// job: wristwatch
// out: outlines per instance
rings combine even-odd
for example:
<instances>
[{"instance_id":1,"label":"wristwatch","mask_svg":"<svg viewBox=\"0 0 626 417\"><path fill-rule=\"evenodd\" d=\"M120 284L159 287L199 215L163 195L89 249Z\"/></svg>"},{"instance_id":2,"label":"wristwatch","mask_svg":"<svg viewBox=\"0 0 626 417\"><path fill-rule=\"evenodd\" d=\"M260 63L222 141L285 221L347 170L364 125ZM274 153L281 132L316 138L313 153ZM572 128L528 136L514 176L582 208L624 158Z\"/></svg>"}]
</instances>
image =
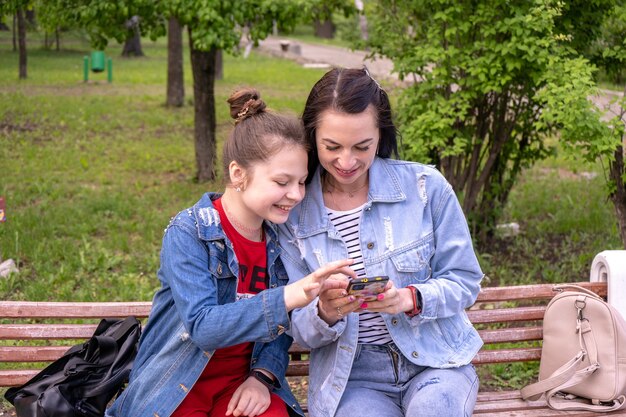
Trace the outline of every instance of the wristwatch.
<instances>
[{"instance_id":1,"label":"wristwatch","mask_svg":"<svg viewBox=\"0 0 626 417\"><path fill-rule=\"evenodd\" d=\"M251 376L255 378L262 383L269 389L272 390L273 387L274 389L274 382L272 378L268 376L264 373L260 371L254 369L250 371L249 376Z\"/></svg>"},{"instance_id":2,"label":"wristwatch","mask_svg":"<svg viewBox=\"0 0 626 417\"><path fill-rule=\"evenodd\" d=\"M422 309L422 301L421 294L418 289L414 286L411 285L407 287L411 292L412 294L413 308L410 312L406 312L406 315L411 318L421 313Z\"/></svg>"}]
</instances>

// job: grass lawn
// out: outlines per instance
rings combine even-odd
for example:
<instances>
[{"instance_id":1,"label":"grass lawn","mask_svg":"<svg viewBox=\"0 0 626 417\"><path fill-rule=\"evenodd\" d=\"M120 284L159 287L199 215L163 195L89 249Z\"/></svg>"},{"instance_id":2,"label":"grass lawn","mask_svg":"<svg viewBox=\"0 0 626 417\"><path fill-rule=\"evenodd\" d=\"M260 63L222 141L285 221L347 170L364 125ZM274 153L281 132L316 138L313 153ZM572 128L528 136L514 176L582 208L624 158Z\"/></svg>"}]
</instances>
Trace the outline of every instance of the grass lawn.
<instances>
[{"instance_id":1,"label":"grass lawn","mask_svg":"<svg viewBox=\"0 0 626 417\"><path fill-rule=\"evenodd\" d=\"M106 52L113 60L113 84L106 83L106 73L90 74L90 83L82 83L83 56L89 52L88 47L74 40L70 50L44 51L36 43L30 46L28 57L28 80L17 81L17 54L12 51L9 34L5 32L0 36L0 165L2 172L0 195L5 197L7 221L0 225L0 258L18 261L20 273L0 282L0 297L6 299L59 300L148 300L158 285L155 274L162 233L171 216L195 202L204 191L222 189L220 184L198 184L194 182L193 114L190 66L186 55L185 72L187 105L178 110L164 107L166 80L166 51L164 42L144 42L145 58L121 59L119 47L110 47ZM304 104L308 90L323 72L315 69L304 69L294 63L252 54L248 59L225 56L224 77L215 87L220 142L232 126L225 100L236 87L247 84L257 87L270 107L297 114Z\"/></svg>"},{"instance_id":2,"label":"grass lawn","mask_svg":"<svg viewBox=\"0 0 626 417\"><path fill-rule=\"evenodd\" d=\"M6 223L0 223L0 259L15 259L21 272L0 280L0 298L18 300L62 300L83 301L150 300L158 284L156 273L162 233L171 216L196 202L204 191L222 189L220 183L197 184L194 180L193 112L190 65L185 53L186 106L177 110L165 108L166 62L165 40L143 42L145 58L121 59L121 47L113 44L105 51L113 61L113 84L106 83L106 73L90 74L90 82L82 83L83 56L90 52L88 45L77 36L63 41L61 52L42 50L42 39L29 32L28 80L17 80L18 53L12 51L10 32L0 32L0 194L6 201ZM599 164L588 166L554 157L526 171L512 193L501 221L518 223L522 232L515 237L501 237L491 249L478 253L489 285L507 285L520 283L586 281L594 254L607 249L621 249L613 211L604 188L605 181ZM231 127L226 98L237 86L250 85L257 87L270 107L299 115L310 88L325 70L303 68L295 63L252 53L249 58L224 56L224 78L216 83L218 134L220 144ZM534 375L534 370L518 372Z\"/></svg>"}]
</instances>

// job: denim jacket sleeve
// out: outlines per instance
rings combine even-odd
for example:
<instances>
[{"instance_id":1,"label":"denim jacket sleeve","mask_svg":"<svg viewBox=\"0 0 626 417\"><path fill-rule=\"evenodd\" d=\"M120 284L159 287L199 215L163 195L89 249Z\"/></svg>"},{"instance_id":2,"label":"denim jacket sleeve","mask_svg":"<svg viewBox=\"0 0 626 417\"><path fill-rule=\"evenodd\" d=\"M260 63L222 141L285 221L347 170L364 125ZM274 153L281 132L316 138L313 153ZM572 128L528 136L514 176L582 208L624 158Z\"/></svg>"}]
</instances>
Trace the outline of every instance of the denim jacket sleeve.
<instances>
[{"instance_id":1,"label":"denim jacket sleeve","mask_svg":"<svg viewBox=\"0 0 626 417\"><path fill-rule=\"evenodd\" d=\"M454 316L473 304L480 289L480 285L483 275L474 251L470 234L464 214L452 187L444 180L444 185L428 196L432 198L433 233L436 248L430 260L431 279L414 285L421 293L423 306L421 314L412 318L411 323L415 325L424 320L429 320Z\"/></svg>"},{"instance_id":2,"label":"denim jacket sleeve","mask_svg":"<svg viewBox=\"0 0 626 417\"><path fill-rule=\"evenodd\" d=\"M211 245L215 242L206 242L199 239L194 228L184 223L174 223L168 228L164 237L159 276L164 285L171 288L175 307L191 338L200 349L208 351L248 341L269 342L281 335L290 325L284 302L284 288L279 287L265 290L254 297L220 305L218 301L218 287L217 280L232 274L226 264L211 258Z\"/></svg>"},{"instance_id":3,"label":"denim jacket sleeve","mask_svg":"<svg viewBox=\"0 0 626 417\"><path fill-rule=\"evenodd\" d=\"M337 340L343 332L346 326L346 318L340 320L331 327L319 316L318 309L318 297L305 307L293 310L291 314L292 318L292 324L290 333L296 341L299 344L310 349L322 347ZM300 255L297 245L289 243L295 239L287 223L279 226L279 238L281 249L281 259L288 274L290 283L294 282L311 273L312 269L307 264L305 260Z\"/></svg>"},{"instance_id":4,"label":"denim jacket sleeve","mask_svg":"<svg viewBox=\"0 0 626 417\"><path fill-rule=\"evenodd\" d=\"M268 371L276 377L275 385L279 388L281 386L281 382L285 375L289 360L288 350L292 343L293 339L285 333L280 336L272 342L260 344L258 355L254 351L251 363L251 369L263 369Z\"/></svg>"}]
</instances>

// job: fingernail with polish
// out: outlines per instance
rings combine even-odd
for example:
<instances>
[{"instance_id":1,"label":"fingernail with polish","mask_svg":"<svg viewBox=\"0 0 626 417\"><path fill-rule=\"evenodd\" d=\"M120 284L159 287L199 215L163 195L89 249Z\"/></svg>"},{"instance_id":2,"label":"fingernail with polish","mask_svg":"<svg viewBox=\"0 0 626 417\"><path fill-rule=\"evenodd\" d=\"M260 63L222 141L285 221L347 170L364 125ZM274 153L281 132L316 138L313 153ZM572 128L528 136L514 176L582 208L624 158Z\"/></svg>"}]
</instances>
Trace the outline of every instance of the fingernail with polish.
<instances>
[{"instance_id":1,"label":"fingernail with polish","mask_svg":"<svg viewBox=\"0 0 626 417\"><path fill-rule=\"evenodd\" d=\"M385 296L383 295L385 294L378 294L377 299L379 300L383 300Z\"/></svg>"},{"instance_id":2,"label":"fingernail with polish","mask_svg":"<svg viewBox=\"0 0 626 417\"><path fill-rule=\"evenodd\" d=\"M355 297L351 295L351 296L348 297L349 302L353 302L357 299Z\"/></svg>"},{"instance_id":3,"label":"fingernail with polish","mask_svg":"<svg viewBox=\"0 0 626 417\"><path fill-rule=\"evenodd\" d=\"M368 305L367 303L362 303L360 307L362 309L366 309Z\"/></svg>"}]
</instances>

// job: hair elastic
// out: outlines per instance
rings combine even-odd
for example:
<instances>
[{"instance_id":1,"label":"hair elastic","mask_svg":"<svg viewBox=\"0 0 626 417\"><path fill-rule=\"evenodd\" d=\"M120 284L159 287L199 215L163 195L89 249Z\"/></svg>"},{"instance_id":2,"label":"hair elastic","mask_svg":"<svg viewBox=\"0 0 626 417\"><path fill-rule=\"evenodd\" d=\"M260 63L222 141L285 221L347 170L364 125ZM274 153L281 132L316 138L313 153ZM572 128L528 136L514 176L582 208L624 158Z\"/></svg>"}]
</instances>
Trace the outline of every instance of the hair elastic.
<instances>
[{"instance_id":1,"label":"hair elastic","mask_svg":"<svg viewBox=\"0 0 626 417\"><path fill-rule=\"evenodd\" d=\"M363 69L363 70L368 77L375 83L378 88L382 90L382 88L381 86L376 79L373 78L370 73L366 66L364 64Z\"/></svg>"}]
</instances>

